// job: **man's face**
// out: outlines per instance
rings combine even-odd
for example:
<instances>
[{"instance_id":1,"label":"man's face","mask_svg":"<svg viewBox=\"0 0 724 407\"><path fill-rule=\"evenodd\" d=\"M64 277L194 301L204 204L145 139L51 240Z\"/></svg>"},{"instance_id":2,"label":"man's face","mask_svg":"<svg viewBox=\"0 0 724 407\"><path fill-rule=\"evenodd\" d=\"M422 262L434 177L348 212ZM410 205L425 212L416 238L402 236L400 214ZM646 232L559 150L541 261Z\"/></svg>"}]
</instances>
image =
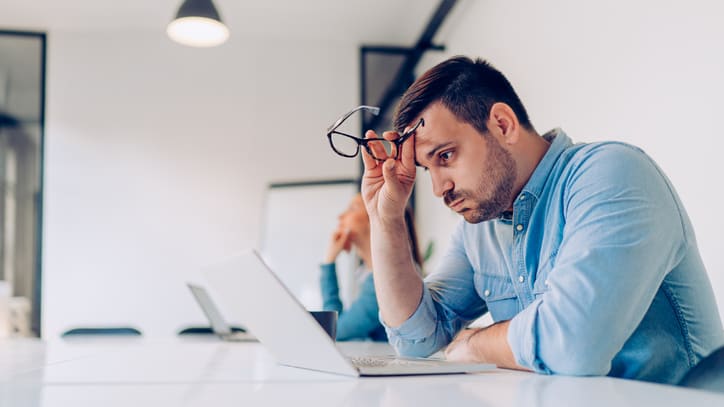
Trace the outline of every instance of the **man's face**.
<instances>
[{"instance_id":1,"label":"man's face","mask_svg":"<svg viewBox=\"0 0 724 407\"><path fill-rule=\"evenodd\" d=\"M514 195L514 185L516 178L516 165L511 153L502 146L495 136L489 133L485 135L481 134L470 124L460 121L446 108L440 103L434 103L422 112L421 116L425 121L424 127L417 128L415 139L415 152L417 164L425 168L430 172L434 195L443 198L446 205L464 217L468 223L477 223L496 218L511 207Z\"/></svg>"}]
</instances>

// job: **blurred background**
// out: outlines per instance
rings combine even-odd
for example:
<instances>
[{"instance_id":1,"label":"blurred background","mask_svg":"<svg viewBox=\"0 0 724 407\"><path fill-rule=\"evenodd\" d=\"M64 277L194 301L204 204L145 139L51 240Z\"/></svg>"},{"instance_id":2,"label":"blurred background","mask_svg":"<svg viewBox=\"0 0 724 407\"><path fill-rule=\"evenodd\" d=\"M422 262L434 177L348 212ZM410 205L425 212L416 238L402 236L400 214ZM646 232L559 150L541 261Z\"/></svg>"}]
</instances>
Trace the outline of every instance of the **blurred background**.
<instances>
[{"instance_id":1,"label":"blurred background","mask_svg":"<svg viewBox=\"0 0 724 407\"><path fill-rule=\"evenodd\" d=\"M302 211L302 200L273 198L273 186L357 179L361 173L359 160L340 158L330 150L324 131L339 116L364 101L376 106L389 88L394 103L396 78L405 82L448 57L459 54L485 58L506 74L520 95L539 134L560 126L576 141L619 140L639 145L659 163L677 188L696 229L699 245L724 316L724 221L717 213L723 198L719 177L724 171L720 114L724 109L724 4L714 0L671 1L471 0L444 2L437 0L318 0L214 1L231 36L217 48L191 48L169 40L165 30L180 6L181 0L0 0L0 31L0 51L0 112L6 115L0 132L4 159L3 238L5 297L26 297L30 333L53 338L71 327L91 325L134 325L150 337L171 335L184 326L205 321L183 282L195 279L200 268L247 247L260 247L268 239L270 202L283 213L298 213L304 223L287 225L290 233L318 233L322 244L304 242L310 263L285 271L315 282L330 232L354 189L347 188L343 199L312 203L315 211ZM420 173L415 194L416 220L421 243L434 248L425 269L432 273L458 218L432 195L428 174ZM35 43L23 45L30 58L2 39L30 32ZM439 23L430 42L418 43L433 23ZM452 5L442 20L435 21L436 14L443 3ZM20 175L27 176L28 191L19 193ZM374 126L385 128L384 118Z\"/></svg>"}]
</instances>

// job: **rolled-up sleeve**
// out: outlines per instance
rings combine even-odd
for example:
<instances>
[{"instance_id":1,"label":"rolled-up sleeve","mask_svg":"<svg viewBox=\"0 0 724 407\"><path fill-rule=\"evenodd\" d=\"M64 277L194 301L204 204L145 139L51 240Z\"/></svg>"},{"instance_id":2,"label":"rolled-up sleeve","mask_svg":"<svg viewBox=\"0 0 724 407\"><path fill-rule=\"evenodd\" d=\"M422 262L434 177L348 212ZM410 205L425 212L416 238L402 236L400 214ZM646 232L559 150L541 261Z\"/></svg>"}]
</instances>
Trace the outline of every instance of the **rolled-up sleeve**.
<instances>
[{"instance_id":1,"label":"rolled-up sleeve","mask_svg":"<svg viewBox=\"0 0 724 407\"><path fill-rule=\"evenodd\" d=\"M390 343L398 354L413 357L424 357L436 352L442 346L438 343L444 343L444 338L441 340L435 336L437 314L429 291L426 287L423 291L423 296L419 306L412 316L401 325L395 328L385 325L386 330Z\"/></svg>"},{"instance_id":2,"label":"rolled-up sleeve","mask_svg":"<svg viewBox=\"0 0 724 407\"><path fill-rule=\"evenodd\" d=\"M655 164L644 154L633 147L617 144L608 144L588 153L565 180L563 205L566 221L562 242L546 282L546 290L511 320L508 332L508 341L518 364L538 372L577 375L605 375L610 371L612 360L643 319L666 275L682 258L687 239L678 200L668 181Z\"/></svg>"}]
</instances>

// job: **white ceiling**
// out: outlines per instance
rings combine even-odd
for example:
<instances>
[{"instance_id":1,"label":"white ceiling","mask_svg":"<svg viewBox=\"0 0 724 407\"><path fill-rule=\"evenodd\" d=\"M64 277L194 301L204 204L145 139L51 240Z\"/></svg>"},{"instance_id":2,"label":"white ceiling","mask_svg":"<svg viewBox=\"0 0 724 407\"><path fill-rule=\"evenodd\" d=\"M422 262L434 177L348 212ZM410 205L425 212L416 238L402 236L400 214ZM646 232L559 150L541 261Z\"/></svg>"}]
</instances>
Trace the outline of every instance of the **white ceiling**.
<instances>
[{"instance_id":1,"label":"white ceiling","mask_svg":"<svg viewBox=\"0 0 724 407\"><path fill-rule=\"evenodd\" d=\"M419 35L441 0L213 0L233 34L256 38L270 37L275 38L314 39L355 42L412 45ZM82 31L113 30L164 30L183 0L0 0L0 29L32 29L45 31L62 30Z\"/></svg>"},{"instance_id":2,"label":"white ceiling","mask_svg":"<svg viewBox=\"0 0 724 407\"><path fill-rule=\"evenodd\" d=\"M233 36L249 41L269 39L287 41L344 42L352 44L411 46L416 42L441 0L213 0ZM163 34L168 23L175 14L183 0L0 0L0 30L38 31L51 33L62 31L84 32L123 31L155 31ZM37 72L22 67L35 65L38 57L37 47L18 47L16 42L6 37L0 44L0 109L29 120L37 115ZM10 89L14 95L12 104L7 101Z\"/></svg>"}]
</instances>

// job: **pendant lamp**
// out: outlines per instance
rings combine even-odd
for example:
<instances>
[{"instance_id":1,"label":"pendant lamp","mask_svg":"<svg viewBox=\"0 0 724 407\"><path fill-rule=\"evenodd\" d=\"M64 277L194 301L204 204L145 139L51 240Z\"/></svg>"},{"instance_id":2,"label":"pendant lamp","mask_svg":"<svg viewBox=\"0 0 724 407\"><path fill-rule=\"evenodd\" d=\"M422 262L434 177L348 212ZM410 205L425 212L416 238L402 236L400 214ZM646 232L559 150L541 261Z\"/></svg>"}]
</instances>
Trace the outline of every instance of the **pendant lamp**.
<instances>
[{"instance_id":1,"label":"pendant lamp","mask_svg":"<svg viewBox=\"0 0 724 407\"><path fill-rule=\"evenodd\" d=\"M229 31L222 21L216 8L211 0L184 0L179 9L174 20L167 26L167 34L173 40L181 44L194 47L211 47L219 45L225 42L229 36Z\"/></svg>"}]
</instances>

